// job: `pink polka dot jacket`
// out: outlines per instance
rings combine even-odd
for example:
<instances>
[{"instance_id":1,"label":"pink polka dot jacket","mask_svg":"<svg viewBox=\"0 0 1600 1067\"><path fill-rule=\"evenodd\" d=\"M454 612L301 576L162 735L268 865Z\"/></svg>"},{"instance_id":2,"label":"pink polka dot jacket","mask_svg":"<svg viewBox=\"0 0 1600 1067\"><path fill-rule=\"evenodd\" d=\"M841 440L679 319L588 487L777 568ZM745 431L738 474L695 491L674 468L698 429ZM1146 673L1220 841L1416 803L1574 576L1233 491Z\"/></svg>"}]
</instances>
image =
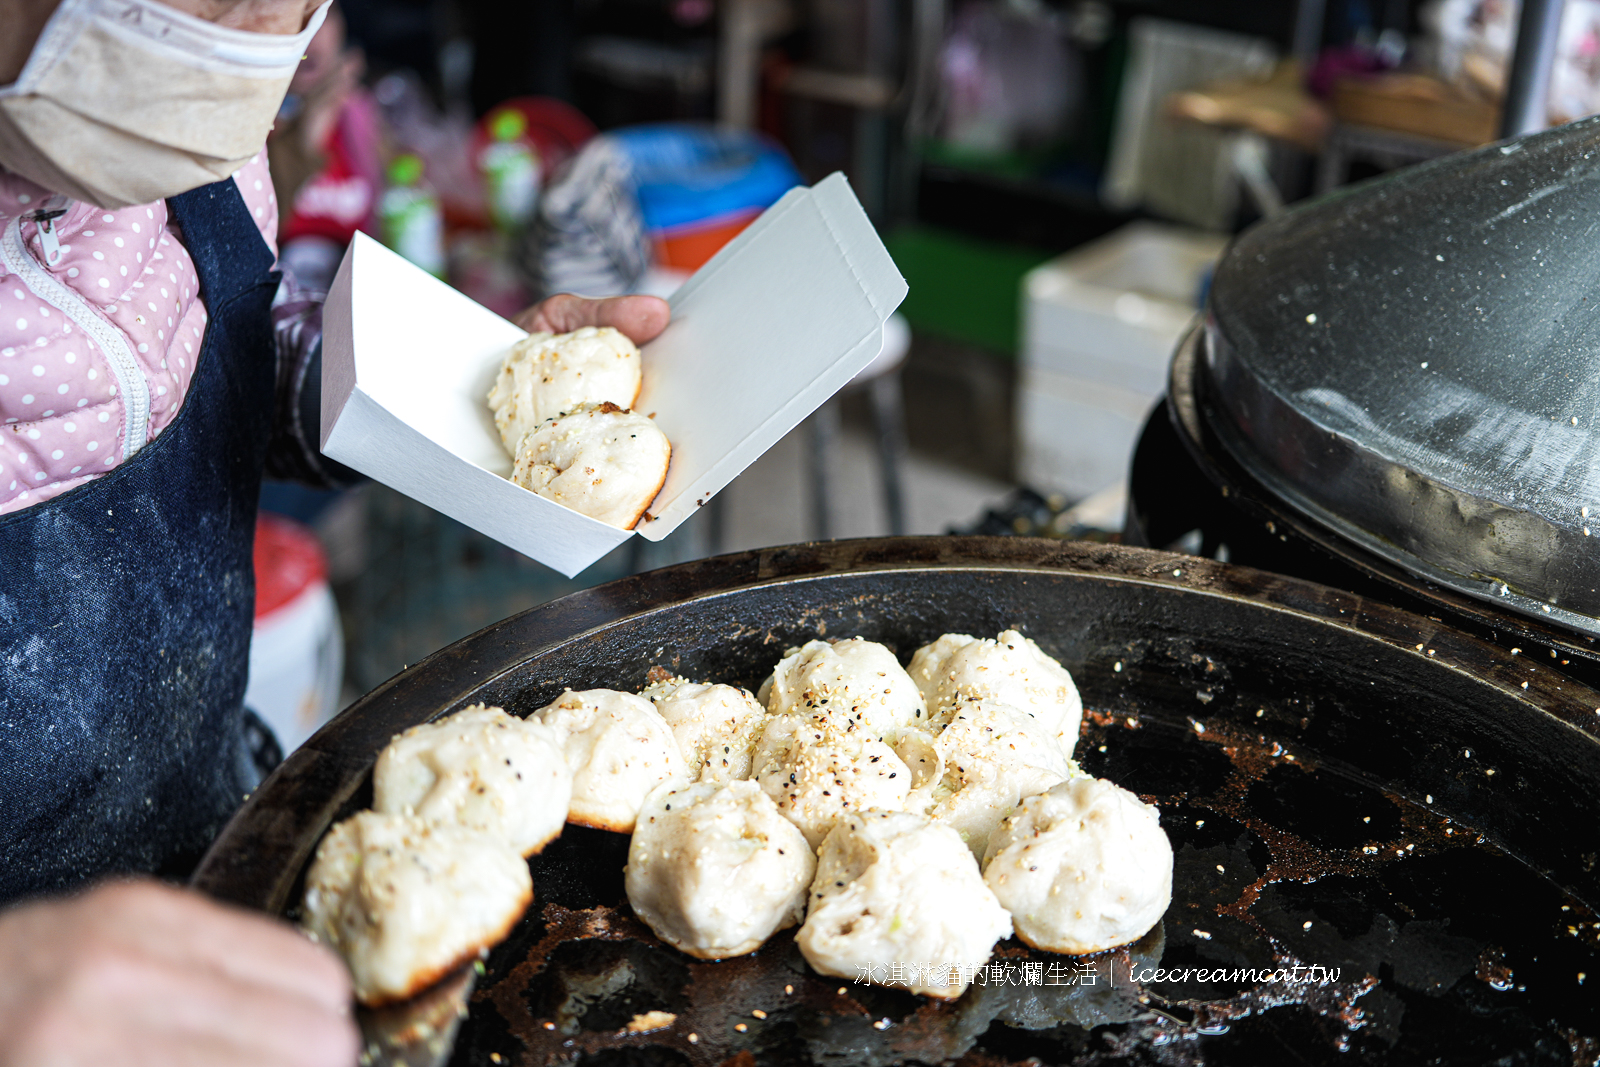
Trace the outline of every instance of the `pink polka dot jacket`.
<instances>
[{"instance_id":1,"label":"pink polka dot jacket","mask_svg":"<svg viewBox=\"0 0 1600 1067\"><path fill-rule=\"evenodd\" d=\"M66 492L115 468L160 434L177 417L192 379L207 321L193 262L164 202L109 211L60 196L0 168L0 514L17 511ZM280 392L299 392L320 337L320 294L307 294L286 283L274 308L278 327ZM278 216L264 150L234 176L264 238L273 248ZM298 423L299 407L294 396L280 399L279 422ZM315 464L315 444L298 465Z\"/></svg>"}]
</instances>

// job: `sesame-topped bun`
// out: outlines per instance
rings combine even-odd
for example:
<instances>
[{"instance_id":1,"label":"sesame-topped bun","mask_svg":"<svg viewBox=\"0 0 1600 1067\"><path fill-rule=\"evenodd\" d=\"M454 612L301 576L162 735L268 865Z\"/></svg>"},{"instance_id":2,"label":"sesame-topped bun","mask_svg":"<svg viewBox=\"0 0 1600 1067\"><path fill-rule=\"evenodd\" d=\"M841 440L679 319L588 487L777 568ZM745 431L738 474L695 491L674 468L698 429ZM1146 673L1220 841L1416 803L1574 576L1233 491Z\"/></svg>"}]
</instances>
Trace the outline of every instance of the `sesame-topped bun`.
<instances>
[{"instance_id":1,"label":"sesame-topped bun","mask_svg":"<svg viewBox=\"0 0 1600 1067\"><path fill-rule=\"evenodd\" d=\"M1008 705L1031 718L1056 738L1064 756L1071 758L1081 724L1083 706L1074 682L1064 667L1021 633L1008 629L991 641L960 634L946 634L915 652L907 669L926 701L929 718L936 726L948 722L963 703L978 701Z\"/></svg>"},{"instance_id":2,"label":"sesame-topped bun","mask_svg":"<svg viewBox=\"0 0 1600 1067\"><path fill-rule=\"evenodd\" d=\"M835 725L852 733L893 742L903 729L926 726L925 704L915 684L886 646L859 637L833 642L815 640L789 651L775 667L771 687L765 689L769 711L775 715L787 714Z\"/></svg>"},{"instance_id":3,"label":"sesame-topped bun","mask_svg":"<svg viewBox=\"0 0 1600 1067\"><path fill-rule=\"evenodd\" d=\"M680 677L669 677L652 683L640 694L651 701L672 730L686 760L701 781L724 781L749 778L753 751L767 718L766 711L748 691L723 684L699 684Z\"/></svg>"},{"instance_id":4,"label":"sesame-topped bun","mask_svg":"<svg viewBox=\"0 0 1600 1067\"><path fill-rule=\"evenodd\" d=\"M631 530L665 483L672 447L650 418L627 411L611 403L584 404L566 414L545 421L525 435L516 449L513 483L607 524Z\"/></svg>"},{"instance_id":5,"label":"sesame-topped bun","mask_svg":"<svg viewBox=\"0 0 1600 1067\"><path fill-rule=\"evenodd\" d=\"M752 757L751 776L774 801L780 813L802 831L810 847L817 848L838 820L849 813L867 810L902 810L915 777L889 744L862 731L851 730L851 723L807 719L791 713L770 717Z\"/></svg>"},{"instance_id":6,"label":"sesame-topped bun","mask_svg":"<svg viewBox=\"0 0 1600 1067\"><path fill-rule=\"evenodd\" d=\"M432 824L417 816L365 811L334 826L321 842L305 881L304 924L315 938L340 953L350 969L355 996L364 1004L375 1005L406 999L503 938L533 897L529 868L515 848L500 838L456 825Z\"/></svg>"},{"instance_id":7,"label":"sesame-topped bun","mask_svg":"<svg viewBox=\"0 0 1600 1067\"><path fill-rule=\"evenodd\" d=\"M976 857L982 858L994 831L1021 799L1046 790L1079 772L1060 750L1055 737L1031 717L1010 706L993 702L969 702L958 705L951 720L934 736L929 747L930 772L908 798L905 809L921 812L956 829Z\"/></svg>"},{"instance_id":8,"label":"sesame-topped bun","mask_svg":"<svg viewBox=\"0 0 1600 1067\"><path fill-rule=\"evenodd\" d=\"M807 962L820 974L869 980L942 999L959 998L976 970L988 962L996 942L1012 933L1011 919L980 875L976 861L953 828L914 813L870 811L848 815L838 821L821 845L806 920L795 939Z\"/></svg>"},{"instance_id":9,"label":"sesame-topped bun","mask_svg":"<svg viewBox=\"0 0 1600 1067\"><path fill-rule=\"evenodd\" d=\"M659 787L646 798L631 841L625 875L626 894L637 915L663 940L691 956L713 960L756 951L775 931L801 922L815 869L814 855L799 830L781 816L772 800L754 782L705 780L693 785Z\"/></svg>"},{"instance_id":10,"label":"sesame-topped bun","mask_svg":"<svg viewBox=\"0 0 1600 1067\"><path fill-rule=\"evenodd\" d=\"M526 857L560 834L566 822L572 789L572 774L566 763L561 738L544 725L507 714L503 709L477 704L437 722L416 726L395 737L379 756L373 772L374 811L417 815L430 823L455 825L501 838Z\"/></svg>"},{"instance_id":11,"label":"sesame-topped bun","mask_svg":"<svg viewBox=\"0 0 1600 1067\"><path fill-rule=\"evenodd\" d=\"M559 335L541 332L532 334L512 347L487 399L506 449L514 453L523 437L542 422L588 403L610 402L624 408L632 408L642 384L641 353L631 340L612 327L586 327Z\"/></svg>"},{"instance_id":12,"label":"sesame-topped bun","mask_svg":"<svg viewBox=\"0 0 1600 1067\"><path fill-rule=\"evenodd\" d=\"M623 833L631 833L644 798L662 783L689 784L694 769L688 767L670 728L649 700L639 695L604 689L565 692L558 700L532 713L531 719L547 726L558 738L573 776L568 822Z\"/></svg>"},{"instance_id":13,"label":"sesame-topped bun","mask_svg":"<svg viewBox=\"0 0 1600 1067\"><path fill-rule=\"evenodd\" d=\"M1171 901L1174 854L1156 809L1110 781L1083 776L1071 778L1040 794L1025 798L990 836L984 863L984 878L999 900L1012 914L1018 936L1030 946L1052 952L1075 955L1101 951L1138 940L1158 922Z\"/></svg>"}]
</instances>

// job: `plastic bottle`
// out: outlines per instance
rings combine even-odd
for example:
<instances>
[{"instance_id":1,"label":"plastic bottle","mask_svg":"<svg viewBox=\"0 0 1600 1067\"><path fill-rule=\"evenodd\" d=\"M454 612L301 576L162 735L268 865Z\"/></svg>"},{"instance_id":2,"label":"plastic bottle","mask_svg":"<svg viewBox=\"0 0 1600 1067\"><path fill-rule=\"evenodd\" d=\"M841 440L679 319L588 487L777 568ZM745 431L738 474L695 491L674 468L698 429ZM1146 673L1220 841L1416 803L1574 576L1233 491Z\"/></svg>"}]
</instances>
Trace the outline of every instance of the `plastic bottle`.
<instances>
[{"instance_id":1,"label":"plastic bottle","mask_svg":"<svg viewBox=\"0 0 1600 1067\"><path fill-rule=\"evenodd\" d=\"M389 184L380 201L379 211L384 243L408 260L437 277L445 277L446 260L443 242L441 207L437 195L423 177L423 163L416 155L402 154L391 162L387 174Z\"/></svg>"},{"instance_id":2,"label":"plastic bottle","mask_svg":"<svg viewBox=\"0 0 1600 1067\"><path fill-rule=\"evenodd\" d=\"M523 138L527 128L527 118L517 109L508 107L491 114L487 123L490 141L480 155L480 166L484 176L488 211L496 227L504 232L511 233L521 229L532 217L540 190L540 160L536 150Z\"/></svg>"}]
</instances>

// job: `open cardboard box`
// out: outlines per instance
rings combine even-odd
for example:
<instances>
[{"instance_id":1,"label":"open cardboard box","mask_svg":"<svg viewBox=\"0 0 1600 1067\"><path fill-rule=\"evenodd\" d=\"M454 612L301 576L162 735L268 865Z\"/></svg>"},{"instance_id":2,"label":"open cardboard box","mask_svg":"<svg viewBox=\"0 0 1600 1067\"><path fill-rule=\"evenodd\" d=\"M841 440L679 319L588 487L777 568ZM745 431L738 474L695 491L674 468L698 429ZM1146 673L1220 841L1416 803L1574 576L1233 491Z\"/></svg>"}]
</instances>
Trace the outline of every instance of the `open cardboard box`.
<instances>
[{"instance_id":1,"label":"open cardboard box","mask_svg":"<svg viewBox=\"0 0 1600 1067\"><path fill-rule=\"evenodd\" d=\"M872 361L881 348L883 323L903 299L908 289L843 176L836 173L810 189L793 189L690 278L672 297L672 325L643 349L643 386L635 410L653 415L673 447L667 481L635 532L599 522L510 483L512 460L502 446L485 399L507 351L525 332L359 233L333 282L324 311L321 443L324 454L572 577L636 533L659 541Z\"/></svg>"}]
</instances>

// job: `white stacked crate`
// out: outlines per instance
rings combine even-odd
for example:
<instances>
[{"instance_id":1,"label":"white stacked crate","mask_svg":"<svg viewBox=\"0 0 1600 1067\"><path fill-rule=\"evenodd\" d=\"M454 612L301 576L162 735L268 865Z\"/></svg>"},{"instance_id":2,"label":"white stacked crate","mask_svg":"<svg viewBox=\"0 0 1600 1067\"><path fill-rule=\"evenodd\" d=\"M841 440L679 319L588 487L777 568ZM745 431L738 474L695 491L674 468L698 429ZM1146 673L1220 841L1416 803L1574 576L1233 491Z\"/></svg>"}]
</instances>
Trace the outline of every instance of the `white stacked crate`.
<instances>
[{"instance_id":1,"label":"white stacked crate","mask_svg":"<svg viewBox=\"0 0 1600 1067\"><path fill-rule=\"evenodd\" d=\"M1023 350L1018 399L1019 477L1023 484L1078 499L1126 480L1133 446L1146 415L1165 390L1167 367L1176 344L1196 316L1201 287L1228 238L1177 226L1138 222L1032 270L1023 281Z\"/></svg>"}]
</instances>

